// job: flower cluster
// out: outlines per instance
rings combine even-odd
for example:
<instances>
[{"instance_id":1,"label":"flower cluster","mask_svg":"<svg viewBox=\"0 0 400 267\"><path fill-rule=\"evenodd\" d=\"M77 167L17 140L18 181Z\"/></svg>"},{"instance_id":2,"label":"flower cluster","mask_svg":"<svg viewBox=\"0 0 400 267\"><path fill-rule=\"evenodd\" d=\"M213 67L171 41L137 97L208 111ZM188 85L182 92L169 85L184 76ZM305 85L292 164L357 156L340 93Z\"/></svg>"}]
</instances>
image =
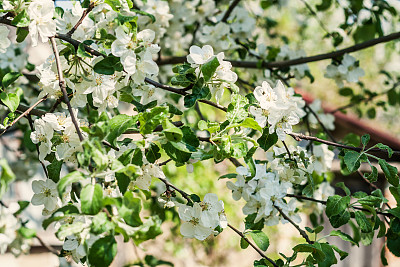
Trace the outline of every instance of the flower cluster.
<instances>
[{"instance_id":1,"label":"flower cluster","mask_svg":"<svg viewBox=\"0 0 400 267\"><path fill-rule=\"evenodd\" d=\"M224 91L224 88L237 81L237 74L231 70L232 66L230 62L224 60L224 53L222 52L214 56L214 50L210 45L206 45L201 48L195 45L190 47L190 53L187 57L188 64L189 62L192 67L196 68L196 73L199 75L201 71L201 66L209 62L215 58L219 59L218 60L219 64L212 79L211 90L217 101L217 103L222 96Z\"/></svg>"},{"instance_id":2,"label":"flower cluster","mask_svg":"<svg viewBox=\"0 0 400 267\"><path fill-rule=\"evenodd\" d=\"M63 113L48 113L41 118L34 121L34 130L31 134L32 143L36 144L40 143L39 150L39 158L42 162L46 156L54 151L57 159L71 162L77 162L74 156L75 152L82 151L82 149L79 138L74 125L70 116L67 116ZM86 137L87 133L81 133ZM75 110L75 117L77 113ZM80 124L79 120L77 124Z\"/></svg>"},{"instance_id":3,"label":"flower cluster","mask_svg":"<svg viewBox=\"0 0 400 267\"><path fill-rule=\"evenodd\" d=\"M250 107L250 112L255 118L255 119L262 128L266 127L267 123L269 124L269 134L276 132L280 140L284 140L286 136L286 133L292 133L292 126L298 124L300 120L305 114L304 110L302 108L305 104L301 97L294 95L294 90L291 88L286 89L282 82L278 81L275 88L271 88L268 82L264 81L261 86L257 86L254 91L254 97L259 101L260 108L253 106Z\"/></svg>"},{"instance_id":4,"label":"flower cluster","mask_svg":"<svg viewBox=\"0 0 400 267\"><path fill-rule=\"evenodd\" d=\"M123 27L118 27L115 31L117 39L111 44L111 51L114 56L121 58L121 62L127 75L126 79L131 77L136 84L140 84L144 82L145 77L159 74L158 73L159 69L157 65L153 60L153 56L159 52L160 48L157 44L152 44L155 37L155 32L149 29L144 30L138 33L134 36L133 32L126 33Z\"/></svg>"},{"instance_id":5,"label":"flower cluster","mask_svg":"<svg viewBox=\"0 0 400 267\"><path fill-rule=\"evenodd\" d=\"M42 42L46 42L50 39L48 38L56 35L56 23L53 19L53 17L55 10L54 2L50 0L33 0L29 5L28 9L28 13L30 20L29 29L29 33L31 37L32 41L32 46L36 46L38 43L38 39L40 35L40 37Z\"/></svg>"},{"instance_id":6,"label":"flower cluster","mask_svg":"<svg viewBox=\"0 0 400 267\"><path fill-rule=\"evenodd\" d=\"M347 54L345 54L342 61L340 65L337 65L331 64L327 66L325 77L333 79L339 87L343 87L344 85L343 81L345 80L349 82L358 82L359 78L365 75L365 73L363 69L358 66L358 61L353 57Z\"/></svg>"},{"instance_id":7,"label":"flower cluster","mask_svg":"<svg viewBox=\"0 0 400 267\"><path fill-rule=\"evenodd\" d=\"M202 202L197 202L193 203L193 206L190 206L178 203L179 210L178 210L180 219L184 221L181 226L180 231L182 235L188 238L195 238L199 240L203 240L213 233L217 233L214 229L219 226L224 229L227 225L227 221L224 210L224 204L221 199L218 202L218 196L212 193L207 193Z\"/></svg>"},{"instance_id":8,"label":"flower cluster","mask_svg":"<svg viewBox=\"0 0 400 267\"><path fill-rule=\"evenodd\" d=\"M21 219L17 218L14 214L19 210L19 205L16 203L11 203L9 207L5 207L4 205L0 205L0 254L4 254L8 249L13 255L18 256L22 253L28 253L32 242L32 240L23 237L18 230L22 227L26 227L21 224Z\"/></svg>"},{"instance_id":9,"label":"flower cluster","mask_svg":"<svg viewBox=\"0 0 400 267\"><path fill-rule=\"evenodd\" d=\"M278 224L281 219L282 224L287 222L285 219L281 218L277 208L281 209L283 213L297 223L301 221L300 217L296 212L295 200L293 198L288 204L284 199L288 190L293 185L289 182L280 180L279 174L276 172L268 172L265 165L257 164L255 176L251 177L249 170L245 167L238 167L237 172L236 183L229 181L227 182L227 186L232 192L233 199L237 201L243 198L246 202L246 204L242 210L245 215L257 214L254 221L256 223L264 219L264 224L269 226Z\"/></svg>"}]
</instances>

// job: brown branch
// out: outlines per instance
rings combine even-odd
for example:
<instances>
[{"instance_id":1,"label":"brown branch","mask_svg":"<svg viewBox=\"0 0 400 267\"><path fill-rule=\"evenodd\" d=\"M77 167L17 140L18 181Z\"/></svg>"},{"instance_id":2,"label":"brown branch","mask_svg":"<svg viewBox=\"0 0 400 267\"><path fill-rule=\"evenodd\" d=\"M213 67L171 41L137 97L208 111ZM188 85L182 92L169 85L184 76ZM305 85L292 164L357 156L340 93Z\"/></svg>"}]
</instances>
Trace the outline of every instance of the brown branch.
<instances>
[{"instance_id":1,"label":"brown branch","mask_svg":"<svg viewBox=\"0 0 400 267\"><path fill-rule=\"evenodd\" d=\"M291 223L299 232L301 236L305 239L307 243L311 244L315 243L314 242L310 240L306 232L300 228L297 224L288 217L278 206L274 205L275 209L277 209L280 214L281 214L283 218Z\"/></svg>"},{"instance_id":2,"label":"brown branch","mask_svg":"<svg viewBox=\"0 0 400 267\"><path fill-rule=\"evenodd\" d=\"M230 228L242 238L252 247L264 258L269 261L272 265L277 267L278 266L275 261L274 261L263 253L260 249L251 242L249 240L244 234L230 224L228 222L228 227Z\"/></svg>"},{"instance_id":3,"label":"brown branch","mask_svg":"<svg viewBox=\"0 0 400 267\"><path fill-rule=\"evenodd\" d=\"M83 11L81 18L79 20L69 32L67 32L68 37L69 36L72 36L73 34L77 29L83 21L85 18L92 10L95 6L94 2L91 2L89 5L89 7Z\"/></svg>"},{"instance_id":4,"label":"brown branch","mask_svg":"<svg viewBox=\"0 0 400 267\"><path fill-rule=\"evenodd\" d=\"M54 55L55 55L55 59L57 68L59 81L59 85L63 94L64 100L68 108L69 114L70 112L71 119L74 125L80 140L82 142L84 139L79 127L77 120L71 106L66 89L66 84L63 75L60 58L55 39L55 37L50 37L50 39Z\"/></svg>"},{"instance_id":5,"label":"brown branch","mask_svg":"<svg viewBox=\"0 0 400 267\"><path fill-rule=\"evenodd\" d=\"M318 142L337 147L355 151L360 152L364 149L360 147L355 147L341 144L339 143L333 142L315 137L311 136L307 136L303 134L293 133L288 133L288 135L292 136L296 141L300 141L300 139ZM382 149L377 148L369 149L369 153L373 154L374 153L382 154L387 154L387 151ZM400 155L400 151L393 151L393 155Z\"/></svg>"},{"instance_id":6,"label":"brown branch","mask_svg":"<svg viewBox=\"0 0 400 267\"><path fill-rule=\"evenodd\" d=\"M305 105L308 111L315 117L319 124L322 128L323 130L329 137L333 142L337 142L333 135L331 133L325 126L322 122L319 117L314 110L310 107L308 103L304 102L307 104Z\"/></svg>"},{"instance_id":7,"label":"brown branch","mask_svg":"<svg viewBox=\"0 0 400 267\"><path fill-rule=\"evenodd\" d=\"M162 178L158 177L158 179L162 181L166 186L168 189L168 187L172 188L181 194L181 196L187 200L189 204L193 202L190 197L191 196L182 190L178 188L172 184L167 180L164 178Z\"/></svg>"},{"instance_id":8,"label":"brown branch","mask_svg":"<svg viewBox=\"0 0 400 267\"><path fill-rule=\"evenodd\" d=\"M293 197L297 199L306 200L323 204L324 205L328 204L327 203L327 201L319 200L312 198L304 196L291 194L286 194L287 197ZM390 217L394 216L392 214L379 211L376 211L376 213L384 216ZM368 209L367 209L360 207L353 206L352 208L355 209L368 212L372 212Z\"/></svg>"},{"instance_id":9,"label":"brown branch","mask_svg":"<svg viewBox=\"0 0 400 267\"><path fill-rule=\"evenodd\" d=\"M58 251L49 245L44 242L39 236L35 235L35 237L43 247L44 247L50 252L57 256L61 256L60 255L59 251Z\"/></svg>"},{"instance_id":10,"label":"brown branch","mask_svg":"<svg viewBox=\"0 0 400 267\"><path fill-rule=\"evenodd\" d=\"M32 110L38 105L42 102L47 99L47 95L41 98L35 103L30 107L28 108L14 120L13 121L13 122L4 129L2 131L0 134L0 136L2 135L10 128L16 123L23 117L29 115Z\"/></svg>"},{"instance_id":11,"label":"brown branch","mask_svg":"<svg viewBox=\"0 0 400 267\"><path fill-rule=\"evenodd\" d=\"M240 0L233 0L232 2L225 13L222 19L221 18L221 22L225 22L226 23L230 15L236 6L239 4Z\"/></svg>"},{"instance_id":12,"label":"brown branch","mask_svg":"<svg viewBox=\"0 0 400 267\"><path fill-rule=\"evenodd\" d=\"M261 64L261 68L280 68L307 63L336 58L345 55L343 54L351 53L371 47L378 44L387 42L395 40L400 38L400 32L396 32L388 35L373 39L339 50L333 52L325 53L307 57L302 57L294 59L282 61L271 62L267 62L263 61ZM253 61L248 61L228 60L232 65L233 67L246 68L260 68L260 63ZM185 62L186 57L168 57L170 58L165 58L159 62L159 65L176 64Z\"/></svg>"}]
</instances>

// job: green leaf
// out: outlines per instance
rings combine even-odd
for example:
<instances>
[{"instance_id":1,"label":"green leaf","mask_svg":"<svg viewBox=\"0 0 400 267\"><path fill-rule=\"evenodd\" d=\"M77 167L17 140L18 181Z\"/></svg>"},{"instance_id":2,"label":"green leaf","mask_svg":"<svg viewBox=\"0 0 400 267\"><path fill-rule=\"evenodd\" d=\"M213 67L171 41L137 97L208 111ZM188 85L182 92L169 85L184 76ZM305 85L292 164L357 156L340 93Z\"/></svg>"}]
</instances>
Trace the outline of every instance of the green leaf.
<instances>
[{"instance_id":1,"label":"green leaf","mask_svg":"<svg viewBox=\"0 0 400 267\"><path fill-rule=\"evenodd\" d=\"M348 197L351 193L349 189L345 186L344 182L340 182L336 184L336 187L338 187L342 189Z\"/></svg>"},{"instance_id":2,"label":"green leaf","mask_svg":"<svg viewBox=\"0 0 400 267\"><path fill-rule=\"evenodd\" d=\"M250 128L258 131L263 132L263 130L256 121L252 118L247 117L249 118L247 118L239 125L246 128Z\"/></svg>"},{"instance_id":3,"label":"green leaf","mask_svg":"<svg viewBox=\"0 0 400 267\"><path fill-rule=\"evenodd\" d=\"M240 245L241 249L246 249L249 245L249 243L243 238L241 238L240 241Z\"/></svg>"},{"instance_id":4,"label":"green leaf","mask_svg":"<svg viewBox=\"0 0 400 267\"><path fill-rule=\"evenodd\" d=\"M136 117L130 116L124 114L120 114L112 118L109 122L109 131L110 131L106 138L108 142L109 142L114 145L116 144L116 139L121 135L128 129L134 125L135 125L137 120Z\"/></svg>"},{"instance_id":5,"label":"green leaf","mask_svg":"<svg viewBox=\"0 0 400 267\"><path fill-rule=\"evenodd\" d=\"M108 218L106 213L102 212L93 217L91 225L91 232L97 235L98 235L109 232L114 228L113 225L113 224Z\"/></svg>"},{"instance_id":6,"label":"green leaf","mask_svg":"<svg viewBox=\"0 0 400 267\"><path fill-rule=\"evenodd\" d=\"M381 149L387 150L389 159L393 154L393 150L388 146L381 143L379 143L375 145L377 146L377 147Z\"/></svg>"},{"instance_id":7,"label":"green leaf","mask_svg":"<svg viewBox=\"0 0 400 267\"><path fill-rule=\"evenodd\" d=\"M155 24L156 20L155 16L147 12L136 9L131 9L131 11L135 12L135 13L149 17L151 20L153 24L154 22Z\"/></svg>"},{"instance_id":8,"label":"green leaf","mask_svg":"<svg viewBox=\"0 0 400 267\"><path fill-rule=\"evenodd\" d=\"M214 74L216 70L220 64L217 57L214 57L214 58L203 65L201 67L201 71L203 74L204 79L206 82L209 81Z\"/></svg>"},{"instance_id":9,"label":"green leaf","mask_svg":"<svg viewBox=\"0 0 400 267\"><path fill-rule=\"evenodd\" d=\"M298 252L308 252L312 253L312 254L317 261L322 262L325 258L325 254L322 250L320 246L316 247L315 245L311 244L298 244L300 245L296 245L293 249L293 251Z\"/></svg>"},{"instance_id":10,"label":"green leaf","mask_svg":"<svg viewBox=\"0 0 400 267\"><path fill-rule=\"evenodd\" d=\"M21 9L23 10L16 15L18 16L15 16L11 23L14 26L21 27L25 27L29 26L30 22L30 21L29 17L27 13L27 9Z\"/></svg>"},{"instance_id":11,"label":"green leaf","mask_svg":"<svg viewBox=\"0 0 400 267\"><path fill-rule=\"evenodd\" d=\"M93 215L97 214L101 209L103 205L102 206L103 196L103 192L102 188L100 184L88 184L82 189L81 194L81 206L82 212L86 214Z\"/></svg>"},{"instance_id":12,"label":"green leaf","mask_svg":"<svg viewBox=\"0 0 400 267\"><path fill-rule=\"evenodd\" d=\"M350 202L350 197L348 196L343 197L336 195L332 196L330 196L327 201L326 208L326 215L329 217L337 215L343 213L347 208Z\"/></svg>"},{"instance_id":13,"label":"green leaf","mask_svg":"<svg viewBox=\"0 0 400 267\"><path fill-rule=\"evenodd\" d=\"M233 94L231 98L231 102L228 106L226 115L227 119L228 120L232 123L239 122L243 121L248 116L248 112L246 108L245 107L248 103L248 99L245 97L239 94Z\"/></svg>"},{"instance_id":14,"label":"green leaf","mask_svg":"<svg viewBox=\"0 0 400 267\"><path fill-rule=\"evenodd\" d=\"M370 140L370 136L369 134L365 134L361 137L361 141L364 148L365 148L368 143Z\"/></svg>"},{"instance_id":15,"label":"green leaf","mask_svg":"<svg viewBox=\"0 0 400 267\"><path fill-rule=\"evenodd\" d=\"M331 224L334 228L337 228L349 222L351 216L349 211L345 210L345 211L339 214L329 217L329 220Z\"/></svg>"},{"instance_id":16,"label":"green leaf","mask_svg":"<svg viewBox=\"0 0 400 267\"><path fill-rule=\"evenodd\" d=\"M169 119L165 119L162 124L163 130L163 132L166 138L170 141L178 142L182 140L183 135L182 130L177 127L173 124L171 123Z\"/></svg>"},{"instance_id":17,"label":"green leaf","mask_svg":"<svg viewBox=\"0 0 400 267\"><path fill-rule=\"evenodd\" d=\"M332 0L322 0L321 3L321 4L316 5L316 9L319 11L324 11L330 8L331 4L332 4Z\"/></svg>"},{"instance_id":18,"label":"green leaf","mask_svg":"<svg viewBox=\"0 0 400 267\"><path fill-rule=\"evenodd\" d=\"M168 108L166 107L156 107L147 112L141 113L139 117L140 127L140 133L143 134L148 134L152 133L155 128L159 125L166 119L167 119L168 114Z\"/></svg>"},{"instance_id":19,"label":"green leaf","mask_svg":"<svg viewBox=\"0 0 400 267\"><path fill-rule=\"evenodd\" d=\"M104 59L98 62L94 65L93 69L96 73L108 75L113 75L115 71L123 71L123 67L120 61L120 58L112 56L109 56Z\"/></svg>"},{"instance_id":20,"label":"green leaf","mask_svg":"<svg viewBox=\"0 0 400 267\"><path fill-rule=\"evenodd\" d=\"M90 265L90 266L99 267L109 266L113 260L117 252L117 244L115 239L114 236L110 235L99 239L93 243L92 247L90 248L88 258Z\"/></svg>"},{"instance_id":21,"label":"green leaf","mask_svg":"<svg viewBox=\"0 0 400 267\"><path fill-rule=\"evenodd\" d=\"M56 184L60 179L60 174L63 162L64 161L60 161L54 160L52 163L47 166L46 167L46 168L48 172L49 178L55 182Z\"/></svg>"},{"instance_id":22,"label":"green leaf","mask_svg":"<svg viewBox=\"0 0 400 267\"><path fill-rule=\"evenodd\" d=\"M117 181L117 183L121 193L124 194L126 191L131 181L131 180L128 176L123 173L117 173L115 174Z\"/></svg>"},{"instance_id":23,"label":"green leaf","mask_svg":"<svg viewBox=\"0 0 400 267\"><path fill-rule=\"evenodd\" d=\"M339 90L339 94L343 96L350 96L354 94L353 91L353 89L348 87L343 87L345 88L342 88Z\"/></svg>"},{"instance_id":24,"label":"green leaf","mask_svg":"<svg viewBox=\"0 0 400 267\"><path fill-rule=\"evenodd\" d=\"M371 165L372 172L368 174L369 173L364 173L364 177L369 181L372 183L376 182L378 178L378 170L375 166Z\"/></svg>"},{"instance_id":25,"label":"green leaf","mask_svg":"<svg viewBox=\"0 0 400 267\"><path fill-rule=\"evenodd\" d=\"M119 0L105 0L104 3L106 3L115 11L119 11L120 7L121 9L121 4Z\"/></svg>"},{"instance_id":26,"label":"green leaf","mask_svg":"<svg viewBox=\"0 0 400 267\"><path fill-rule=\"evenodd\" d=\"M389 183L396 187L399 185L399 179L398 172L397 168L389 164L384 160L383 159L379 159L378 162L387 179Z\"/></svg>"},{"instance_id":27,"label":"green leaf","mask_svg":"<svg viewBox=\"0 0 400 267\"><path fill-rule=\"evenodd\" d=\"M190 151L189 151L183 143L170 142L166 142L168 143L162 145L162 147L170 158L179 163L184 163L188 161L190 159L191 155Z\"/></svg>"},{"instance_id":28,"label":"green leaf","mask_svg":"<svg viewBox=\"0 0 400 267\"><path fill-rule=\"evenodd\" d=\"M330 245L340 256L340 260L342 260L346 258L346 257L350 254L346 252L341 250L336 246L334 245Z\"/></svg>"},{"instance_id":29,"label":"green leaf","mask_svg":"<svg viewBox=\"0 0 400 267\"><path fill-rule=\"evenodd\" d=\"M77 56L83 58L92 58L93 56L87 52L86 53L85 46L83 43L80 43L77 50Z\"/></svg>"},{"instance_id":30,"label":"green leaf","mask_svg":"<svg viewBox=\"0 0 400 267\"><path fill-rule=\"evenodd\" d=\"M17 94L11 93L1 92L0 95L0 100L9 108L11 112L15 112L16 111L18 107L20 102L20 98Z\"/></svg>"},{"instance_id":31,"label":"green leaf","mask_svg":"<svg viewBox=\"0 0 400 267\"><path fill-rule=\"evenodd\" d=\"M78 171L74 171L61 178L57 186L58 191L60 196L63 194L67 186L73 183L81 181L85 179L85 178L82 173Z\"/></svg>"},{"instance_id":32,"label":"green leaf","mask_svg":"<svg viewBox=\"0 0 400 267\"><path fill-rule=\"evenodd\" d=\"M17 216L18 215L29 206L30 202L28 201L18 201L18 205L21 207L15 212L14 211L14 216Z\"/></svg>"},{"instance_id":33,"label":"green leaf","mask_svg":"<svg viewBox=\"0 0 400 267\"><path fill-rule=\"evenodd\" d=\"M259 230L254 230L250 232L249 233L249 234L252 238L256 244L261 250L265 251L268 249L269 245L269 239L267 235L263 232Z\"/></svg>"},{"instance_id":34,"label":"green leaf","mask_svg":"<svg viewBox=\"0 0 400 267\"><path fill-rule=\"evenodd\" d=\"M9 184L13 182L16 178L16 176L8 164L8 162L3 158L4 159L0 159L0 200L9 187Z\"/></svg>"},{"instance_id":35,"label":"green leaf","mask_svg":"<svg viewBox=\"0 0 400 267\"><path fill-rule=\"evenodd\" d=\"M355 151L347 151L344 157L344 161L347 167L350 172L355 172L360 166L360 160L361 154Z\"/></svg>"},{"instance_id":36,"label":"green leaf","mask_svg":"<svg viewBox=\"0 0 400 267\"><path fill-rule=\"evenodd\" d=\"M174 264L170 262L162 260L160 260L151 255L146 255L145 258L145 262L149 267L153 267L157 266L162 265L174 266Z\"/></svg>"},{"instance_id":37,"label":"green leaf","mask_svg":"<svg viewBox=\"0 0 400 267\"><path fill-rule=\"evenodd\" d=\"M360 246L359 245L357 242L356 243L352 237L345 233L340 230L334 230L328 235L333 236L337 236L341 238L342 240L350 242L354 245Z\"/></svg>"},{"instance_id":38,"label":"green leaf","mask_svg":"<svg viewBox=\"0 0 400 267\"><path fill-rule=\"evenodd\" d=\"M2 85L5 89L6 88L19 78L19 77L23 75L19 72L10 72L6 74L5 74L3 78L2 79Z\"/></svg>"},{"instance_id":39,"label":"green leaf","mask_svg":"<svg viewBox=\"0 0 400 267\"><path fill-rule=\"evenodd\" d=\"M72 224L65 224L61 225L56 234L59 239L61 240L68 236L79 233L81 233L83 229L85 226L86 225L82 222L77 221Z\"/></svg>"},{"instance_id":40,"label":"green leaf","mask_svg":"<svg viewBox=\"0 0 400 267\"><path fill-rule=\"evenodd\" d=\"M36 230L32 229L31 229L23 226L18 229L18 233L24 238L26 239L30 239L36 236Z\"/></svg>"},{"instance_id":41,"label":"green leaf","mask_svg":"<svg viewBox=\"0 0 400 267\"><path fill-rule=\"evenodd\" d=\"M150 146L145 150L145 154L146 158L150 163L154 163L155 161L161 157L161 154L159 153L160 149L158 145L155 143L150 143Z\"/></svg>"},{"instance_id":42,"label":"green leaf","mask_svg":"<svg viewBox=\"0 0 400 267\"><path fill-rule=\"evenodd\" d=\"M357 222L360 227L362 233L368 233L372 231L372 226L370 222L362 211L355 211L355 218Z\"/></svg>"},{"instance_id":43,"label":"green leaf","mask_svg":"<svg viewBox=\"0 0 400 267\"><path fill-rule=\"evenodd\" d=\"M134 197L132 192L130 191L126 191L123 198L123 204L118 210L120 215L125 221L128 225L135 227L137 227L143 224L143 223L140 217L141 205L141 200L138 198Z\"/></svg>"},{"instance_id":44,"label":"green leaf","mask_svg":"<svg viewBox=\"0 0 400 267\"><path fill-rule=\"evenodd\" d=\"M17 28L17 36L16 41L19 43L23 42L26 38L29 33L29 31L24 28Z\"/></svg>"},{"instance_id":45,"label":"green leaf","mask_svg":"<svg viewBox=\"0 0 400 267\"><path fill-rule=\"evenodd\" d=\"M257 141L257 142L264 151L266 151L271 147L277 143L278 139L278 137L276 133L269 134L269 130L268 128L264 128L262 135Z\"/></svg>"}]
</instances>

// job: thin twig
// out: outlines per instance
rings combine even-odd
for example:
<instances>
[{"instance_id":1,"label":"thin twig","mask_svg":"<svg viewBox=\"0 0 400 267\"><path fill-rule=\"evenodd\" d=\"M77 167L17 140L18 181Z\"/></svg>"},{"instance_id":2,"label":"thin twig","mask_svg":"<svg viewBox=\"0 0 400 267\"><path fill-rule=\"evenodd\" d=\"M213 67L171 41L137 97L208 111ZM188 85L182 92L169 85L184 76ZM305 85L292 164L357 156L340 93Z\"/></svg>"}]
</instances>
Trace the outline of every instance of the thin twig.
<instances>
[{"instance_id":1,"label":"thin twig","mask_svg":"<svg viewBox=\"0 0 400 267\"><path fill-rule=\"evenodd\" d=\"M287 197L293 197L297 199L307 200L310 201L320 203L324 205L328 204L327 203L327 201L319 200L312 198L304 196L291 194L286 194ZM355 209L368 212L372 212L370 210L365 208L354 206L351 208ZM388 217L392 217L393 216L392 214L379 211L376 211L377 214L383 215Z\"/></svg>"},{"instance_id":2,"label":"thin twig","mask_svg":"<svg viewBox=\"0 0 400 267\"><path fill-rule=\"evenodd\" d=\"M310 106L306 102L305 106L311 114L315 117L319 124L321 126L323 130L329 137L333 142L337 142L333 135L332 134L326 127L322 122L319 117Z\"/></svg>"},{"instance_id":3,"label":"thin twig","mask_svg":"<svg viewBox=\"0 0 400 267\"><path fill-rule=\"evenodd\" d=\"M274 205L275 209L277 209L280 214L281 214L283 218L291 223L299 232L301 236L305 239L307 243L311 244L315 243L314 242L310 240L306 232L300 228L297 224L286 215L278 206Z\"/></svg>"},{"instance_id":4,"label":"thin twig","mask_svg":"<svg viewBox=\"0 0 400 267\"><path fill-rule=\"evenodd\" d=\"M230 228L242 238L252 247L264 258L269 261L272 265L277 267L278 266L275 261L274 261L263 253L259 248L250 241L249 240L244 234L230 224L228 222L228 227Z\"/></svg>"},{"instance_id":5,"label":"thin twig","mask_svg":"<svg viewBox=\"0 0 400 267\"><path fill-rule=\"evenodd\" d=\"M77 29L83 21L85 18L92 10L95 6L95 4L94 2L90 2L89 7L83 11L81 18L79 20L69 32L67 32L68 37L69 36L72 36L73 34Z\"/></svg>"},{"instance_id":6,"label":"thin twig","mask_svg":"<svg viewBox=\"0 0 400 267\"><path fill-rule=\"evenodd\" d=\"M221 22L227 22L228 19L230 15L236 6L239 4L240 0L234 0L230 5L224 15L222 19L221 18Z\"/></svg>"},{"instance_id":7,"label":"thin twig","mask_svg":"<svg viewBox=\"0 0 400 267\"><path fill-rule=\"evenodd\" d=\"M189 203L192 203L193 202L190 197L191 196L182 190L178 188L172 184L167 180L164 178L162 178L158 177L158 179L162 181L167 187L171 187L172 188L181 194L182 197L186 199Z\"/></svg>"},{"instance_id":8,"label":"thin twig","mask_svg":"<svg viewBox=\"0 0 400 267\"><path fill-rule=\"evenodd\" d=\"M292 159L291 154L288 147L284 141L282 139L281 141L283 144L288 154L289 159L291 160Z\"/></svg>"},{"instance_id":9,"label":"thin twig","mask_svg":"<svg viewBox=\"0 0 400 267\"><path fill-rule=\"evenodd\" d=\"M57 256L61 255L60 254L59 251L58 251L49 245L44 242L39 236L35 235L35 237L43 247L44 247L50 252Z\"/></svg>"},{"instance_id":10,"label":"thin twig","mask_svg":"<svg viewBox=\"0 0 400 267\"><path fill-rule=\"evenodd\" d=\"M7 126L7 128L3 129L1 133L0 132L0 136L2 135L10 128L16 123L23 117L28 115L34 108L42 102L47 99L47 95L41 98L35 103L30 107L27 109L19 116L14 120L13 121L10 125Z\"/></svg>"},{"instance_id":11,"label":"thin twig","mask_svg":"<svg viewBox=\"0 0 400 267\"><path fill-rule=\"evenodd\" d=\"M360 147L355 147L341 144L339 143L333 142L315 137L311 136L307 136L303 134L293 133L288 133L288 135L292 136L296 141L300 141L300 139L318 142L337 147L355 151L360 152L364 149ZM387 150L377 148L369 149L369 153L380 153L387 154ZM400 155L400 151L393 151L393 155Z\"/></svg>"},{"instance_id":12,"label":"thin twig","mask_svg":"<svg viewBox=\"0 0 400 267\"><path fill-rule=\"evenodd\" d=\"M81 142L84 140L83 136L81 132L76 118L71 106L66 89L66 84L63 75L60 58L55 39L55 37L50 37L50 39L52 46L53 52L55 56L55 58L58 74L59 81L59 85L63 94L64 100L68 108L69 114L70 112L71 119L74 125L79 138Z\"/></svg>"}]
</instances>

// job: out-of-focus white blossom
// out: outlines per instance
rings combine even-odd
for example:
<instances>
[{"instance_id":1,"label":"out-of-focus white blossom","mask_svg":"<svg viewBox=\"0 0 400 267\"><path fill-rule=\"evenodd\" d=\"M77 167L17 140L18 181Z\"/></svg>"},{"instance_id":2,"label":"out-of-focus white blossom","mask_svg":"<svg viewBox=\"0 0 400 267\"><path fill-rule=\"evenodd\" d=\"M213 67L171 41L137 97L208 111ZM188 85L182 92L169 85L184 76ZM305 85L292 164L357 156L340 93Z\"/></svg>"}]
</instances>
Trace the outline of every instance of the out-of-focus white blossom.
<instances>
[{"instance_id":1,"label":"out-of-focus white blossom","mask_svg":"<svg viewBox=\"0 0 400 267\"><path fill-rule=\"evenodd\" d=\"M55 11L54 2L50 0L33 0L29 5L28 10L28 14L31 21L29 25L29 33L31 37L32 41L32 46L36 46L38 43L38 39L40 35L40 37L42 42L46 42L50 39L48 38L56 35L56 24L53 20L53 16Z\"/></svg>"}]
</instances>

